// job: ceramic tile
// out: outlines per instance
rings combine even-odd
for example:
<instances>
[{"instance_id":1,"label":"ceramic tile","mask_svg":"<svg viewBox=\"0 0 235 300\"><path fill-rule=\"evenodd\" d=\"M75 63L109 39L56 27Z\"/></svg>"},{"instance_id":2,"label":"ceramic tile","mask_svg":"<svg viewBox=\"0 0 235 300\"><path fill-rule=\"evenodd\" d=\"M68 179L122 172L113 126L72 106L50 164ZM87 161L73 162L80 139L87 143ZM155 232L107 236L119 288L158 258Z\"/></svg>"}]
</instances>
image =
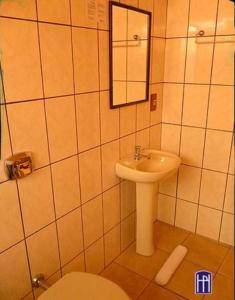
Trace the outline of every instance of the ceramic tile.
<instances>
[{"instance_id":1,"label":"ceramic tile","mask_svg":"<svg viewBox=\"0 0 235 300\"><path fill-rule=\"evenodd\" d=\"M83 252L72 260L62 268L62 274L64 275L71 272L85 272L85 265L84 252Z\"/></svg>"},{"instance_id":2,"label":"ceramic tile","mask_svg":"<svg viewBox=\"0 0 235 300\"><path fill-rule=\"evenodd\" d=\"M137 105L137 113L136 117L137 125L137 130L139 130L143 129L147 127L149 127L150 123L150 111L149 102L145 102Z\"/></svg>"},{"instance_id":3,"label":"ceramic tile","mask_svg":"<svg viewBox=\"0 0 235 300\"><path fill-rule=\"evenodd\" d=\"M217 171L226 172L228 171L229 156L231 144L232 136L232 134L228 132L217 131L213 130L207 130L206 137L205 149L203 167L213 170Z\"/></svg>"},{"instance_id":4,"label":"ceramic tile","mask_svg":"<svg viewBox=\"0 0 235 300\"><path fill-rule=\"evenodd\" d=\"M127 247L134 241L135 237L135 214L133 213L121 222L121 250L123 250Z\"/></svg>"},{"instance_id":5,"label":"ceramic tile","mask_svg":"<svg viewBox=\"0 0 235 300\"><path fill-rule=\"evenodd\" d=\"M6 102L25 100L31 99L42 98L42 88L39 51L38 46L38 42L37 27L36 23L31 22L8 19L1 18L0 22L1 32L0 42L1 46L1 62L4 72L4 76L3 78ZM26 2L24 6L28 6L30 14L30 6ZM19 6L16 4L12 4L12 6ZM7 5L7 3L3 5ZM2 3L1 8L2 10Z\"/></svg>"},{"instance_id":6,"label":"ceramic tile","mask_svg":"<svg viewBox=\"0 0 235 300\"><path fill-rule=\"evenodd\" d=\"M71 12L72 24L78 26L82 26L86 27L95 28L97 27L97 22L96 18L88 18L88 10L87 1L85 0L71 0Z\"/></svg>"},{"instance_id":7,"label":"ceramic tile","mask_svg":"<svg viewBox=\"0 0 235 300\"><path fill-rule=\"evenodd\" d=\"M167 1L163 0L154 1L154 12L152 18L153 18L153 22L152 31L154 36L166 37L165 36L166 30L167 12Z\"/></svg>"},{"instance_id":8,"label":"ceramic tile","mask_svg":"<svg viewBox=\"0 0 235 300\"><path fill-rule=\"evenodd\" d=\"M169 254L157 248L152 256L144 256L136 253L136 245L132 244L127 250L118 257L115 261L116 262L124 267L125 267L149 280L153 278L157 273L160 269L166 260Z\"/></svg>"},{"instance_id":9,"label":"ceramic tile","mask_svg":"<svg viewBox=\"0 0 235 300\"><path fill-rule=\"evenodd\" d=\"M86 272L98 274L99 273L104 269L104 245L103 238L101 238L89 247L85 252L86 268Z\"/></svg>"},{"instance_id":10,"label":"ceramic tile","mask_svg":"<svg viewBox=\"0 0 235 300\"><path fill-rule=\"evenodd\" d=\"M181 130L180 126L176 125L164 124L163 122L162 126L161 139L161 150L169 152L171 152L178 155L179 151L180 135L180 130Z\"/></svg>"},{"instance_id":11,"label":"ceramic tile","mask_svg":"<svg viewBox=\"0 0 235 300\"><path fill-rule=\"evenodd\" d=\"M140 145L142 149L150 148L149 147L150 136L149 133L150 131L148 127L147 129L146 129L136 132L136 145Z\"/></svg>"},{"instance_id":12,"label":"ceramic tile","mask_svg":"<svg viewBox=\"0 0 235 300\"><path fill-rule=\"evenodd\" d=\"M75 156L51 165L52 173L53 184L55 204L56 216L60 217L80 205L80 192L79 181L78 164L78 160L77 156Z\"/></svg>"},{"instance_id":13,"label":"ceramic tile","mask_svg":"<svg viewBox=\"0 0 235 300\"><path fill-rule=\"evenodd\" d=\"M141 300L162 299L160 300L181 300L185 299L181 297L153 283L151 283L144 291L138 299Z\"/></svg>"},{"instance_id":14,"label":"ceramic tile","mask_svg":"<svg viewBox=\"0 0 235 300\"><path fill-rule=\"evenodd\" d=\"M99 93L90 93L86 94L76 95L76 110L78 130L78 144L79 152L87 150L100 144L100 130L99 107Z\"/></svg>"},{"instance_id":15,"label":"ceramic tile","mask_svg":"<svg viewBox=\"0 0 235 300\"><path fill-rule=\"evenodd\" d=\"M60 271L57 271L57 272L53 274L47 278L46 279L46 280L50 286L54 284L61 278L61 274ZM37 300L38 298L42 293L43 295L44 290L39 288L35 288L34 291L34 296Z\"/></svg>"},{"instance_id":16,"label":"ceramic tile","mask_svg":"<svg viewBox=\"0 0 235 300\"><path fill-rule=\"evenodd\" d=\"M69 94L73 94L73 80L72 57L71 34L69 27L40 23L39 27L42 62L43 77L45 94L46 97L50 97Z\"/></svg>"},{"instance_id":17,"label":"ceramic tile","mask_svg":"<svg viewBox=\"0 0 235 300\"><path fill-rule=\"evenodd\" d=\"M81 213L81 209L78 209L68 214L57 221L58 233L59 244L60 250L60 254L61 264L64 265L67 263L77 255L83 250L83 239L82 226Z\"/></svg>"},{"instance_id":18,"label":"ceramic tile","mask_svg":"<svg viewBox=\"0 0 235 300\"><path fill-rule=\"evenodd\" d=\"M221 218L222 212L221 211L206 207L202 206L199 206L198 217L197 230L197 234L199 234L206 237L217 240L219 238L219 234ZM208 224L208 220L209 218L210 222Z\"/></svg>"},{"instance_id":19,"label":"ceramic tile","mask_svg":"<svg viewBox=\"0 0 235 300\"><path fill-rule=\"evenodd\" d=\"M118 185L104 192L103 197L103 206L104 226L104 231L106 232L116 225L120 222L120 196L119 185Z\"/></svg>"},{"instance_id":20,"label":"ceramic tile","mask_svg":"<svg viewBox=\"0 0 235 300\"><path fill-rule=\"evenodd\" d=\"M198 206L196 204L185 201L179 199L177 200L176 213L176 219L175 224L176 226L192 232L195 232L196 227L197 215Z\"/></svg>"},{"instance_id":21,"label":"ceramic tile","mask_svg":"<svg viewBox=\"0 0 235 300\"><path fill-rule=\"evenodd\" d=\"M217 22L217 28L216 33L217 35L222 34L233 34L235 33L234 26L234 17L233 19L234 11L234 4L231 2L224 0L220 0L219 2L219 6Z\"/></svg>"},{"instance_id":22,"label":"ceramic tile","mask_svg":"<svg viewBox=\"0 0 235 300\"><path fill-rule=\"evenodd\" d=\"M229 166L229 172L230 174L234 174L234 139L233 139L231 147L230 159Z\"/></svg>"},{"instance_id":23,"label":"ceramic tile","mask_svg":"<svg viewBox=\"0 0 235 300\"><path fill-rule=\"evenodd\" d=\"M45 21L58 23L69 24L70 22L70 5L69 0L63 0L58 3L56 0L51 0L53 1L48 2L45 0L38 0L37 3L38 15L38 19L41 21Z\"/></svg>"},{"instance_id":24,"label":"ceramic tile","mask_svg":"<svg viewBox=\"0 0 235 300\"><path fill-rule=\"evenodd\" d=\"M101 147L102 157L102 180L103 190L105 190L113 186L118 183L119 183L119 178L117 177L115 169L116 163L119 159L119 140L106 144Z\"/></svg>"},{"instance_id":25,"label":"ceramic tile","mask_svg":"<svg viewBox=\"0 0 235 300\"><path fill-rule=\"evenodd\" d=\"M102 208L102 200L101 196L99 196L83 205L82 209L83 223L84 240L85 248L90 245L95 241L102 236L103 232Z\"/></svg>"},{"instance_id":26,"label":"ceramic tile","mask_svg":"<svg viewBox=\"0 0 235 300\"><path fill-rule=\"evenodd\" d=\"M220 268L219 269L218 273L228 277L232 279L234 278L234 248L230 248L230 249L223 262Z\"/></svg>"},{"instance_id":27,"label":"ceramic tile","mask_svg":"<svg viewBox=\"0 0 235 300\"><path fill-rule=\"evenodd\" d=\"M163 222L165 222L169 224L174 224L175 213L175 209L176 199L173 197L168 196L161 194L160 193L158 197L157 208L157 219Z\"/></svg>"},{"instance_id":28,"label":"ceramic tile","mask_svg":"<svg viewBox=\"0 0 235 300\"><path fill-rule=\"evenodd\" d=\"M101 90L105 90L109 89L109 37L108 32L103 31L99 31L99 68L100 84L100 88Z\"/></svg>"},{"instance_id":29,"label":"ceramic tile","mask_svg":"<svg viewBox=\"0 0 235 300\"><path fill-rule=\"evenodd\" d=\"M164 58L165 52L164 54L165 49L165 45L166 43L164 39L160 38L153 38L152 41L152 61L151 65L153 66L157 65L159 67L157 68L152 68L151 71L151 83L155 83L162 82L164 77Z\"/></svg>"},{"instance_id":30,"label":"ceramic tile","mask_svg":"<svg viewBox=\"0 0 235 300\"><path fill-rule=\"evenodd\" d=\"M220 237L220 241L227 244L234 246L234 216L233 214L229 214L224 212L223 214L221 228Z\"/></svg>"},{"instance_id":31,"label":"ceramic tile","mask_svg":"<svg viewBox=\"0 0 235 300\"><path fill-rule=\"evenodd\" d=\"M115 263L112 263L111 265L104 270L101 274L104 277L114 282L120 286L132 299L136 299L141 293L147 285L149 281L145 279L141 276L132 272L121 266Z\"/></svg>"},{"instance_id":32,"label":"ceramic tile","mask_svg":"<svg viewBox=\"0 0 235 300\"><path fill-rule=\"evenodd\" d=\"M21 204L24 223L24 227L26 236L31 234L52 222L55 218L52 187L51 180L50 168L46 167L38 170L34 172L23 180L18 182L19 189L19 193ZM40 205L37 204L40 203Z\"/></svg>"},{"instance_id":33,"label":"ceramic tile","mask_svg":"<svg viewBox=\"0 0 235 300\"><path fill-rule=\"evenodd\" d=\"M123 137L120 140L120 159L122 159L128 157L134 157L135 146L135 142L136 138L135 139L135 134L130 134L130 135Z\"/></svg>"},{"instance_id":34,"label":"ceramic tile","mask_svg":"<svg viewBox=\"0 0 235 300\"><path fill-rule=\"evenodd\" d=\"M136 190L135 183L130 181L126 181L126 180L121 182L121 187L120 185L121 193L121 218L122 220L126 217L128 216L135 211L136 205Z\"/></svg>"},{"instance_id":35,"label":"ceramic tile","mask_svg":"<svg viewBox=\"0 0 235 300\"><path fill-rule=\"evenodd\" d=\"M100 148L97 148L90 150L79 155L80 180L81 190L81 199L82 203L83 203L96 196L101 193L101 165Z\"/></svg>"},{"instance_id":36,"label":"ceramic tile","mask_svg":"<svg viewBox=\"0 0 235 300\"><path fill-rule=\"evenodd\" d=\"M34 101L25 103L13 104L7 107L10 128L10 132L13 150L14 153L25 151L29 151L32 153L33 163L35 168L41 167L47 165L49 161L48 148L47 138L46 133L46 128L44 106L42 101ZM23 118L21 117L27 114L27 118Z\"/></svg>"},{"instance_id":37,"label":"ceramic tile","mask_svg":"<svg viewBox=\"0 0 235 300\"><path fill-rule=\"evenodd\" d=\"M107 233L104 237L105 247L105 264L106 266L112 262L120 253L120 233L121 233L120 229L120 225L118 225Z\"/></svg>"},{"instance_id":38,"label":"ceramic tile","mask_svg":"<svg viewBox=\"0 0 235 300\"><path fill-rule=\"evenodd\" d=\"M155 149L156 149L160 150L161 146L161 124L157 124L159 125L155 125L151 127L150 128L150 148Z\"/></svg>"},{"instance_id":39,"label":"ceramic tile","mask_svg":"<svg viewBox=\"0 0 235 300\"><path fill-rule=\"evenodd\" d=\"M206 295L204 299L206 300L210 299L214 299L215 300L220 299L233 300L234 298L234 287L233 280L229 279L226 278L226 277L219 274L218 274L215 276L213 294L211 295Z\"/></svg>"},{"instance_id":40,"label":"ceramic tile","mask_svg":"<svg viewBox=\"0 0 235 300\"><path fill-rule=\"evenodd\" d=\"M99 87L98 68L98 48L97 31L83 28L73 28L73 40L74 62L75 88L76 92L80 93L85 92L98 91Z\"/></svg>"},{"instance_id":41,"label":"ceramic tile","mask_svg":"<svg viewBox=\"0 0 235 300\"><path fill-rule=\"evenodd\" d=\"M150 99L152 94L156 94L156 96L157 106L155 111L150 111L150 125L156 125L162 122L162 118L163 100L163 83L158 83L160 84L154 84L149 87L150 93Z\"/></svg>"},{"instance_id":42,"label":"ceramic tile","mask_svg":"<svg viewBox=\"0 0 235 300\"><path fill-rule=\"evenodd\" d=\"M159 192L166 195L175 197L176 196L176 192L177 182L178 172L176 172L176 173L169 177L164 180L164 179L160 182L159 183Z\"/></svg>"},{"instance_id":43,"label":"ceramic tile","mask_svg":"<svg viewBox=\"0 0 235 300\"><path fill-rule=\"evenodd\" d=\"M0 295L1 299L20 299L26 295L31 290L31 286L30 277L27 260L25 246L24 242L20 242L22 243L16 245L0 255L1 275L0 273L1 287L5 287L0 289Z\"/></svg>"},{"instance_id":44,"label":"ceramic tile","mask_svg":"<svg viewBox=\"0 0 235 300\"><path fill-rule=\"evenodd\" d=\"M60 265L59 261L58 246L55 223L53 223L26 239L30 266L32 274L36 274L41 273L45 275L45 278L47 278L54 273L59 269Z\"/></svg>"},{"instance_id":45,"label":"ceramic tile","mask_svg":"<svg viewBox=\"0 0 235 300\"><path fill-rule=\"evenodd\" d=\"M190 202L198 203L199 191L201 175L201 169L192 167L191 166L181 165L179 170L178 187L177 196L182 199L185 200L192 201Z\"/></svg>"},{"instance_id":46,"label":"ceramic tile","mask_svg":"<svg viewBox=\"0 0 235 300\"><path fill-rule=\"evenodd\" d=\"M226 189L225 199L224 206L224 211L232 213L234 212L234 176L230 175L228 175Z\"/></svg>"},{"instance_id":47,"label":"ceramic tile","mask_svg":"<svg viewBox=\"0 0 235 300\"><path fill-rule=\"evenodd\" d=\"M19 203L17 192L16 183L13 181L7 181L7 182L0 184L0 205L1 217L0 234L1 238L0 245L0 252L11 246L16 243L23 239L23 231Z\"/></svg>"},{"instance_id":48,"label":"ceramic tile","mask_svg":"<svg viewBox=\"0 0 235 300\"><path fill-rule=\"evenodd\" d=\"M131 106L127 106L120 108L120 136L125 136L125 135L133 133L136 129L136 105L129 105Z\"/></svg>"},{"instance_id":49,"label":"ceramic tile","mask_svg":"<svg viewBox=\"0 0 235 300\"><path fill-rule=\"evenodd\" d=\"M51 161L54 162L64 158L68 157L77 153L76 128L74 98L72 96L68 97L54 98L46 101L46 110L48 130L49 145L51 158Z\"/></svg>"},{"instance_id":50,"label":"ceramic tile","mask_svg":"<svg viewBox=\"0 0 235 300\"><path fill-rule=\"evenodd\" d=\"M185 127L183 126L182 128L181 145L180 151L180 155L183 161L183 163L193 166L198 167L202 167L203 151L205 135L205 130L200 128L189 127Z\"/></svg>"},{"instance_id":51,"label":"ceramic tile","mask_svg":"<svg viewBox=\"0 0 235 300\"><path fill-rule=\"evenodd\" d=\"M28 0L26 0L22 3L17 1L11 2L13 1L2 1L0 5L1 11L1 16L15 17L18 18L30 19L35 20L36 18L36 6L34 1Z\"/></svg>"}]
</instances>

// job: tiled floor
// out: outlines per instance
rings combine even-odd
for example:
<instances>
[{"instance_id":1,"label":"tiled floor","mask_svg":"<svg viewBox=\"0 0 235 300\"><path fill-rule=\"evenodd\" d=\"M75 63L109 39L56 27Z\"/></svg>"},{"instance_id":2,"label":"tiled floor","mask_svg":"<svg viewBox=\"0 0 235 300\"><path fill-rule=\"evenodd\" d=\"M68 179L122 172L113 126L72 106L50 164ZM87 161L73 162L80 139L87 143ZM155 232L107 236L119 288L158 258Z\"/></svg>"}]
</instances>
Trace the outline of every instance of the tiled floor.
<instances>
[{"instance_id":1,"label":"tiled floor","mask_svg":"<svg viewBox=\"0 0 235 300\"><path fill-rule=\"evenodd\" d=\"M234 258L233 248L190 233L161 222L156 222L155 227L156 232L155 234L156 252L150 257L146 257L136 254L135 249L135 244L130 245L116 260L103 271L101 275L115 282L125 290L132 299L145 300L180 300L187 299L192 300L196 299L229 300L234 300L233 282L234 276L233 272ZM188 249L188 254L167 285L163 287L158 286L154 281L154 277L174 248L180 244L185 245ZM194 272L205 269L214 273L213 288L213 294L206 296L194 294Z\"/></svg>"}]
</instances>

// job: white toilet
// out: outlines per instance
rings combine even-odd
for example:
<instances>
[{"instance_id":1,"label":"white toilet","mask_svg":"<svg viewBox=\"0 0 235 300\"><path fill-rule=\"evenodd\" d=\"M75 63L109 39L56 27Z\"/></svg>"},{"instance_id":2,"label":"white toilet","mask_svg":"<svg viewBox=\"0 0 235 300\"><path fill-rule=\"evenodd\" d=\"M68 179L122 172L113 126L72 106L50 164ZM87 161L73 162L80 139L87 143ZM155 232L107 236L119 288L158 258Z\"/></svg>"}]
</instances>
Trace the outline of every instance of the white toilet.
<instances>
[{"instance_id":1,"label":"white toilet","mask_svg":"<svg viewBox=\"0 0 235 300\"><path fill-rule=\"evenodd\" d=\"M130 300L127 294L116 284L107 279L100 276L88 273L80 272L73 272L65 275L41 295L37 300Z\"/></svg>"}]
</instances>

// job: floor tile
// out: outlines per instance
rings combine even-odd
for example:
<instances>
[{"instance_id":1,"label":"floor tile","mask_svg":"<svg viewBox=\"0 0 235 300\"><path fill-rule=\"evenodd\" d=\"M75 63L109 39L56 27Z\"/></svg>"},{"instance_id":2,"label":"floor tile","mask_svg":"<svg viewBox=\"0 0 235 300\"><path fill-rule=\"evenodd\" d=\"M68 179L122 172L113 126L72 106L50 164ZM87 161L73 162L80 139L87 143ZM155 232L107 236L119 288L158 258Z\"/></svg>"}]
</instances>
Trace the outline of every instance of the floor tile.
<instances>
[{"instance_id":1,"label":"floor tile","mask_svg":"<svg viewBox=\"0 0 235 300\"><path fill-rule=\"evenodd\" d=\"M182 244L189 234L188 232L184 230L167 224L162 222L157 222L156 221L154 231L155 229L155 246L158 248L168 252L172 252L177 245Z\"/></svg>"},{"instance_id":2,"label":"floor tile","mask_svg":"<svg viewBox=\"0 0 235 300\"><path fill-rule=\"evenodd\" d=\"M166 287L172 291L190 300L202 299L203 295L196 295L194 292L194 278L195 272L199 271L201 269L200 266L198 266L190 262L184 261L183 262L177 270L169 282Z\"/></svg>"},{"instance_id":3,"label":"floor tile","mask_svg":"<svg viewBox=\"0 0 235 300\"><path fill-rule=\"evenodd\" d=\"M234 298L234 281L225 276L223 276L219 274L218 273L215 277L215 278L213 286L213 293L204 297L204 300L210 300L208 299L215 300L233 300Z\"/></svg>"},{"instance_id":4,"label":"floor tile","mask_svg":"<svg viewBox=\"0 0 235 300\"><path fill-rule=\"evenodd\" d=\"M135 273L130 271L127 269L115 263L112 263L111 265L104 270L101 274L104 277L116 283L117 284L126 291L126 292L131 298L132 299L136 299L142 292L147 285L148 285L149 281Z\"/></svg>"},{"instance_id":5,"label":"floor tile","mask_svg":"<svg viewBox=\"0 0 235 300\"><path fill-rule=\"evenodd\" d=\"M163 300L181 300L185 299L155 284L151 283L144 291L138 299L139 300L152 300L156 299Z\"/></svg>"},{"instance_id":6,"label":"floor tile","mask_svg":"<svg viewBox=\"0 0 235 300\"><path fill-rule=\"evenodd\" d=\"M116 262L137 273L148 279L152 279L160 269L161 267L164 263L169 255L169 254L161 250L157 249L156 249L155 253L151 256L146 256L140 255L136 253L136 245L132 244L129 248L116 259Z\"/></svg>"},{"instance_id":7,"label":"floor tile","mask_svg":"<svg viewBox=\"0 0 235 300\"><path fill-rule=\"evenodd\" d=\"M197 235L191 234L190 235L187 239L183 244L189 249L188 253L186 257L186 260L209 269L213 271L213 272L217 271L223 260L228 251L228 247L224 246L221 245L216 242L206 238Z\"/></svg>"},{"instance_id":8,"label":"floor tile","mask_svg":"<svg viewBox=\"0 0 235 300\"><path fill-rule=\"evenodd\" d=\"M232 247L229 251L227 255L218 272L219 273L226 276L230 277L232 280L234 277L234 248Z\"/></svg>"}]
</instances>

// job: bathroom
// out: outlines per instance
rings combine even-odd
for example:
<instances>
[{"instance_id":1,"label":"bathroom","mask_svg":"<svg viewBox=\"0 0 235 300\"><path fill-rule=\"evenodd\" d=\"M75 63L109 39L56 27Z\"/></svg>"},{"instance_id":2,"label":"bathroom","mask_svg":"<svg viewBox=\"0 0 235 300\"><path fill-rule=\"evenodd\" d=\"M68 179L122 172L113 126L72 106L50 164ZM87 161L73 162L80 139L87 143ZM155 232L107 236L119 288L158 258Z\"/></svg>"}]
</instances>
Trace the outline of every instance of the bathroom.
<instances>
[{"instance_id":1,"label":"bathroom","mask_svg":"<svg viewBox=\"0 0 235 300\"><path fill-rule=\"evenodd\" d=\"M89 0L0 0L0 300L46 300L107 299L172 300L195 299L234 300L234 293L234 54L235 48L234 1L227 0ZM197 272L204 270L210 275L210 289L197 291ZM142 183L138 176L148 177L149 182ZM166 159L173 163L166 172ZM126 36L117 41L114 36ZM155 166L163 169L155 171Z\"/></svg>"}]
</instances>

